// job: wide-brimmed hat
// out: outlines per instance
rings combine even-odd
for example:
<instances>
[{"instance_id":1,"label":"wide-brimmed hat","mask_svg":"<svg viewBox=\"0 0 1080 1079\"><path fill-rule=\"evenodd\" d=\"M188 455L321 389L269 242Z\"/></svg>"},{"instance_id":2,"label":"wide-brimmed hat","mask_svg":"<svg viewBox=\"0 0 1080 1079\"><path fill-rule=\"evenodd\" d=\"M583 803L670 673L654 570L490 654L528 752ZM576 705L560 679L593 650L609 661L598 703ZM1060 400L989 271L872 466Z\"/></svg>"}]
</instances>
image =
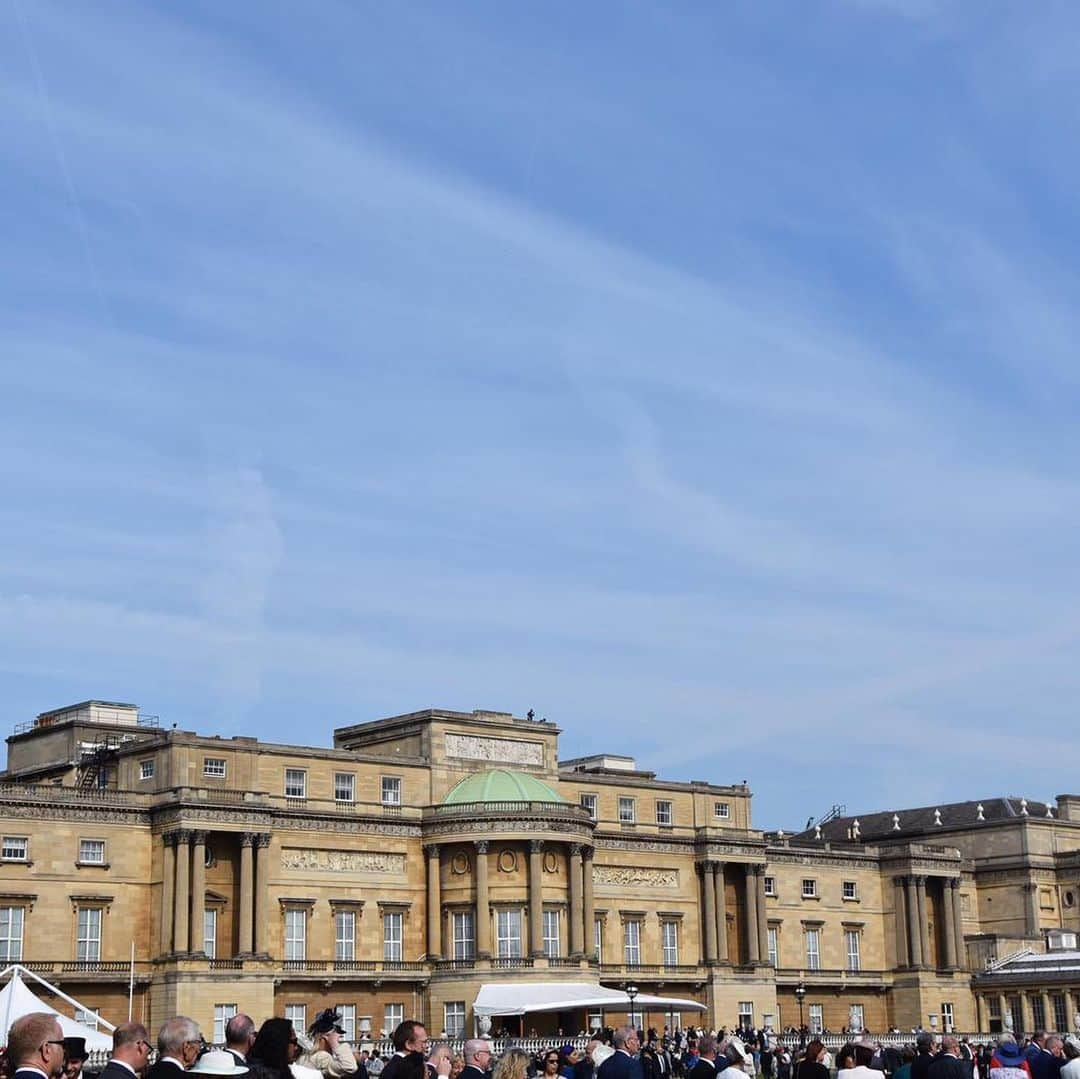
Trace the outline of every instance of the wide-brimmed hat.
<instances>
[{"instance_id":1,"label":"wide-brimmed hat","mask_svg":"<svg viewBox=\"0 0 1080 1079\"><path fill-rule=\"evenodd\" d=\"M249 1071L248 1067L237 1064L235 1058L230 1052L222 1050L209 1050L201 1055L189 1072L194 1073L224 1076L237 1076L245 1074Z\"/></svg>"}]
</instances>

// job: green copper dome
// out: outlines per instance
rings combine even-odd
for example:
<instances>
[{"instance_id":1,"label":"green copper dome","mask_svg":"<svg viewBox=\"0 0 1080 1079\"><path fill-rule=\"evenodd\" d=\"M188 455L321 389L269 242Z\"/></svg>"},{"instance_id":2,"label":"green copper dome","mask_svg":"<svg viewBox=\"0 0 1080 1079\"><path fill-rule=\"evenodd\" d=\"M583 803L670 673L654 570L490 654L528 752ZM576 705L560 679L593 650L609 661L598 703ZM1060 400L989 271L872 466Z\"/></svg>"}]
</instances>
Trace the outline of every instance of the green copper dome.
<instances>
[{"instance_id":1,"label":"green copper dome","mask_svg":"<svg viewBox=\"0 0 1080 1079\"><path fill-rule=\"evenodd\" d=\"M502 769L494 769L469 776L457 783L447 794L442 804L447 805L498 802L536 802L566 804L566 800L547 784L527 773Z\"/></svg>"}]
</instances>

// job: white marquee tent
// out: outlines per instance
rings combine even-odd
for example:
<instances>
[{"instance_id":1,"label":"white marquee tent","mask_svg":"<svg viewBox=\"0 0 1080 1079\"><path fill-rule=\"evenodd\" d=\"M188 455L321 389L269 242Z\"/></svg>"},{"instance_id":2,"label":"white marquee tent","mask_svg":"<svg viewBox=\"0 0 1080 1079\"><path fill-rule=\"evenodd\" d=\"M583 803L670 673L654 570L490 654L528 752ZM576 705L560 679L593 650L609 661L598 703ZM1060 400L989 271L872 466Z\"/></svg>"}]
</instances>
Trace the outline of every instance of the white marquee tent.
<instances>
[{"instance_id":1,"label":"white marquee tent","mask_svg":"<svg viewBox=\"0 0 1080 1079\"><path fill-rule=\"evenodd\" d=\"M572 1011L577 1009L627 1011L630 999L625 992L595 984L575 982L545 982L541 983L486 983L481 986L474 1004L474 1011L477 1016L522 1015L531 1012ZM634 1010L650 1010L660 1012L704 1010L706 1006L692 1000L662 997L638 993L634 999Z\"/></svg>"},{"instance_id":2,"label":"white marquee tent","mask_svg":"<svg viewBox=\"0 0 1080 1079\"><path fill-rule=\"evenodd\" d=\"M75 1008L89 1009L19 964L14 964L0 971L0 979L9 978L8 983L0 992L0 1022L3 1032L2 1042L6 1044L8 1031L13 1023L22 1016L34 1012L48 1012L56 1014L65 1037L85 1037L88 1051L110 1050L112 1046L111 1036L95 1030L61 1013L37 996L23 980L25 975L40 983ZM101 1024L111 1032L114 1026L100 1019Z\"/></svg>"}]
</instances>

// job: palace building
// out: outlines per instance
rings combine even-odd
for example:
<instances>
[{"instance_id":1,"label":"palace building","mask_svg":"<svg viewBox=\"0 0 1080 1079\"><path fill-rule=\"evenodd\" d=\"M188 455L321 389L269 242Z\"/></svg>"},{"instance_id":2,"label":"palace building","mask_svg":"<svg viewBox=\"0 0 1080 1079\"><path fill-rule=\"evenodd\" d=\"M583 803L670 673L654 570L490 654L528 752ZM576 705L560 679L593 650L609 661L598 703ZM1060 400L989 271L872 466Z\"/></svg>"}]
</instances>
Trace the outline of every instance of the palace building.
<instances>
[{"instance_id":1,"label":"palace building","mask_svg":"<svg viewBox=\"0 0 1080 1079\"><path fill-rule=\"evenodd\" d=\"M133 1013L152 1029L171 1014L191 1014L216 1041L233 1012L286 1016L305 1026L322 1007L340 1007L354 1039L417 1016L434 1032L474 1032L478 995L523 999L525 1015L494 1017L495 1028L544 1034L624 1021L632 1010L639 1022L827 1028L1071 1029L1079 1009L1080 797L1062 796L1052 805L1010 798L829 819L796 835L754 829L749 788L743 784L666 781L622 755L559 760L557 725L497 712L428 710L337 728L330 749L165 729L132 705L92 701L41 714L11 734L0 796L0 959L21 962L114 1023L126 1017L133 976ZM532 1010L528 1000L553 999L564 1003L561 1011ZM680 1016L673 1000L701 1005Z\"/></svg>"}]
</instances>

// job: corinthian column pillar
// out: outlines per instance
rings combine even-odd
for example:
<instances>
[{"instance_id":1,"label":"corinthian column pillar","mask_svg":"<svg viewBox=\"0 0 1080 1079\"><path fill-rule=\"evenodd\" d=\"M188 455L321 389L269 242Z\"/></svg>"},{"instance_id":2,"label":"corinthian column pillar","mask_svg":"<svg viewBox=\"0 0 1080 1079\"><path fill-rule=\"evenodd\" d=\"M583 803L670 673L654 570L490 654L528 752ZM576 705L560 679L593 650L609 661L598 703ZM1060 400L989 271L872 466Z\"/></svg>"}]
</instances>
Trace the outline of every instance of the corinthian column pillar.
<instances>
[{"instance_id":1,"label":"corinthian column pillar","mask_svg":"<svg viewBox=\"0 0 1080 1079\"><path fill-rule=\"evenodd\" d=\"M188 950L193 953L204 953L205 919L205 904L206 848L208 833L202 830L193 832L192 863L191 909L190 937Z\"/></svg>"},{"instance_id":2,"label":"corinthian column pillar","mask_svg":"<svg viewBox=\"0 0 1080 1079\"><path fill-rule=\"evenodd\" d=\"M491 918L489 900L488 869L488 840L475 841L476 927L477 957L483 959L489 959L492 953L491 942Z\"/></svg>"},{"instance_id":3,"label":"corinthian column pillar","mask_svg":"<svg viewBox=\"0 0 1080 1079\"><path fill-rule=\"evenodd\" d=\"M895 890L894 916L896 937L897 965L902 968L909 966L907 916L905 896L905 877L898 876L893 879Z\"/></svg>"},{"instance_id":4,"label":"corinthian column pillar","mask_svg":"<svg viewBox=\"0 0 1080 1079\"><path fill-rule=\"evenodd\" d=\"M574 843L569 846L568 866L569 872L570 934L570 958L580 958L584 953L584 939L583 935L584 925L582 886L582 844Z\"/></svg>"},{"instance_id":5,"label":"corinthian column pillar","mask_svg":"<svg viewBox=\"0 0 1080 1079\"><path fill-rule=\"evenodd\" d=\"M954 880L950 878L943 878L941 882L942 888L941 912L940 916L944 930L945 958L945 968L952 970L958 968L955 923L952 895Z\"/></svg>"},{"instance_id":6,"label":"corinthian column pillar","mask_svg":"<svg viewBox=\"0 0 1080 1079\"><path fill-rule=\"evenodd\" d=\"M703 963L711 965L716 962L716 928L717 922L715 880L712 861L706 861L701 864L701 877L704 906L704 948Z\"/></svg>"},{"instance_id":7,"label":"corinthian column pillar","mask_svg":"<svg viewBox=\"0 0 1080 1079\"><path fill-rule=\"evenodd\" d=\"M191 861L190 844L191 832L179 830L176 834L177 845L176 852L176 880L174 902L174 947L178 952L187 950L189 941L190 885L190 869Z\"/></svg>"},{"instance_id":8,"label":"corinthian column pillar","mask_svg":"<svg viewBox=\"0 0 1080 1079\"><path fill-rule=\"evenodd\" d=\"M239 955L249 955L254 951L253 930L254 896L253 846L255 839L254 833L246 832L241 835L239 919Z\"/></svg>"},{"instance_id":9,"label":"corinthian column pillar","mask_svg":"<svg viewBox=\"0 0 1080 1079\"><path fill-rule=\"evenodd\" d=\"M915 879L920 941L923 966L929 966L931 962L931 955L929 935L926 887L926 875L916 875Z\"/></svg>"},{"instance_id":10,"label":"corinthian column pillar","mask_svg":"<svg viewBox=\"0 0 1080 1079\"><path fill-rule=\"evenodd\" d=\"M543 901L542 885L543 865L543 840L530 840L529 845L529 871L528 875L530 955L535 957L543 955L543 927L542 923Z\"/></svg>"},{"instance_id":11,"label":"corinthian column pillar","mask_svg":"<svg viewBox=\"0 0 1080 1079\"><path fill-rule=\"evenodd\" d=\"M765 867L760 865L755 867L755 889L757 909L758 933L758 947L759 961L768 962L768 927L766 913L766 906L764 886Z\"/></svg>"},{"instance_id":12,"label":"corinthian column pillar","mask_svg":"<svg viewBox=\"0 0 1080 1079\"><path fill-rule=\"evenodd\" d=\"M954 922L957 950L957 964L960 969L967 969L968 965L963 923L963 913L961 892L962 878L957 878L954 882L951 892L952 904L952 910L946 913L946 917L951 916Z\"/></svg>"},{"instance_id":13,"label":"corinthian column pillar","mask_svg":"<svg viewBox=\"0 0 1080 1079\"><path fill-rule=\"evenodd\" d=\"M724 870L724 862L718 861L713 863L713 885L715 892L716 957L718 963L725 964L729 962L727 926L726 892Z\"/></svg>"},{"instance_id":14,"label":"corinthian column pillar","mask_svg":"<svg viewBox=\"0 0 1080 1079\"><path fill-rule=\"evenodd\" d=\"M270 833L258 833L255 838L255 952L260 955L269 955L269 848L271 837Z\"/></svg>"},{"instance_id":15,"label":"corinthian column pillar","mask_svg":"<svg viewBox=\"0 0 1080 1079\"><path fill-rule=\"evenodd\" d=\"M756 883L756 867L748 863L745 867L744 893L747 918L747 934L748 956L749 962L753 964L760 961L758 916L758 909Z\"/></svg>"},{"instance_id":16,"label":"corinthian column pillar","mask_svg":"<svg viewBox=\"0 0 1080 1079\"><path fill-rule=\"evenodd\" d=\"M594 847L585 846L583 850L583 907L585 951L586 956L595 956L598 961L602 958L597 954L595 940L595 923L596 919L595 910L593 863Z\"/></svg>"},{"instance_id":17,"label":"corinthian column pillar","mask_svg":"<svg viewBox=\"0 0 1080 1079\"><path fill-rule=\"evenodd\" d=\"M176 865L175 852L175 837L173 833L167 833L162 836L163 848L162 873L162 901L160 919L160 952L164 955L170 954L173 950L174 910L175 870Z\"/></svg>"},{"instance_id":18,"label":"corinthian column pillar","mask_svg":"<svg viewBox=\"0 0 1080 1079\"><path fill-rule=\"evenodd\" d=\"M905 877L906 906L908 919L909 947L910 961L912 968L919 968L923 967L922 934L920 928L918 899L915 878L909 875Z\"/></svg>"},{"instance_id":19,"label":"corinthian column pillar","mask_svg":"<svg viewBox=\"0 0 1080 1079\"><path fill-rule=\"evenodd\" d=\"M425 847L427 858L427 952L429 960L442 958L441 922L442 918L441 903L441 865L439 844L432 844Z\"/></svg>"}]
</instances>

